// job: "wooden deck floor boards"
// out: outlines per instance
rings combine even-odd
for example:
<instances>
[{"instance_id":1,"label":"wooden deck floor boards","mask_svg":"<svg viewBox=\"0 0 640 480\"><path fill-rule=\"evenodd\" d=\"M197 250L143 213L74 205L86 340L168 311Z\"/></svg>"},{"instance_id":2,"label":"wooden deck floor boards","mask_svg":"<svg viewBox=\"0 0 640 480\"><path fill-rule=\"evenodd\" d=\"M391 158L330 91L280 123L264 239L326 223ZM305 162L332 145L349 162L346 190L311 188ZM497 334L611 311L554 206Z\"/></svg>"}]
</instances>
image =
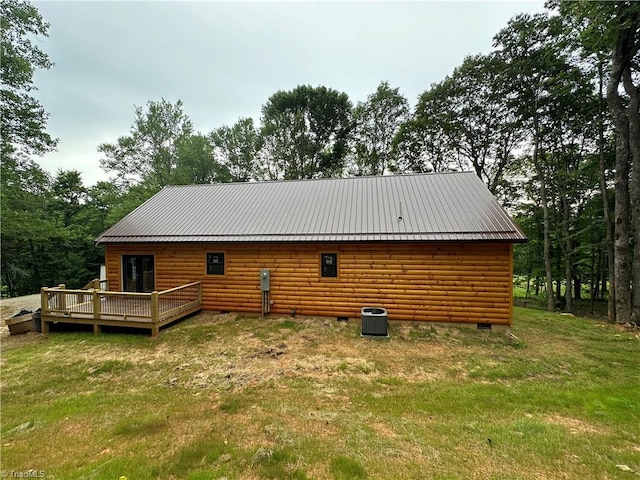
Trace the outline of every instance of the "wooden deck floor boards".
<instances>
[{"instance_id":1,"label":"wooden deck floor boards","mask_svg":"<svg viewBox=\"0 0 640 480\"><path fill-rule=\"evenodd\" d=\"M42 306L41 311L42 331L45 335L48 331L48 324L54 322L84 324L94 325L94 332L99 333L101 326L118 326L151 329L152 335L157 336L160 327L198 311L202 308L201 285L197 282L163 292L155 292L148 294L130 294L123 292L109 292L97 290L67 290L63 288L42 289Z\"/></svg>"}]
</instances>

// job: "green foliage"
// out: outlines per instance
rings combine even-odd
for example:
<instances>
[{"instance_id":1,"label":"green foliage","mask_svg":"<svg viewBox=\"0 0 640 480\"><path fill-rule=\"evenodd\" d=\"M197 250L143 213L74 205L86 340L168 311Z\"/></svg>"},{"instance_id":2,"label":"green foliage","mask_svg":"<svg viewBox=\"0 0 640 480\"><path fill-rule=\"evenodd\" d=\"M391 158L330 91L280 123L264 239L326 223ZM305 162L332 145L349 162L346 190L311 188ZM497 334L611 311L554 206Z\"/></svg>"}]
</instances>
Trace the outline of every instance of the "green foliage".
<instances>
[{"instance_id":1,"label":"green foliage","mask_svg":"<svg viewBox=\"0 0 640 480\"><path fill-rule=\"evenodd\" d=\"M100 162L103 170L116 172L119 185L128 186L142 182L158 188L175 183L180 147L194 133L191 121L182 109L182 103L179 99L175 104L163 99L160 102L149 101L144 111L142 107L136 107L134 123L131 128L130 135L121 137L113 144L107 143L101 144L97 149L106 156Z\"/></svg>"},{"instance_id":2,"label":"green foliage","mask_svg":"<svg viewBox=\"0 0 640 480\"><path fill-rule=\"evenodd\" d=\"M412 121L401 134L397 141L404 154L400 168L412 171L438 171L444 168L466 170L473 169L494 194L498 190L508 162L512 159L512 153L522 142L523 133L512 111L508 106L508 92L504 76L506 63L496 55L480 55L467 57L461 66L441 82L434 84L420 96ZM424 163L432 165L427 168Z\"/></svg>"},{"instance_id":3,"label":"green foliage","mask_svg":"<svg viewBox=\"0 0 640 480\"><path fill-rule=\"evenodd\" d=\"M544 14L529 15L521 14L513 18L494 38L494 44L498 49L498 55L504 63L504 80L507 90L512 92L508 106L522 123L530 129L538 128L542 131L541 138L552 145L555 136L566 132L555 122L560 119L571 118L579 112L593 97L593 90L579 66L572 62L571 54L575 44L564 35L564 27L560 19Z\"/></svg>"},{"instance_id":4,"label":"green foliage","mask_svg":"<svg viewBox=\"0 0 640 480\"><path fill-rule=\"evenodd\" d=\"M279 91L272 95L262 108L262 134L264 141L263 154L265 158L263 168L264 176L269 179L304 179L339 176L343 173L348 137L351 130L351 104L346 93L341 93L323 86L315 87L302 85L290 91Z\"/></svg>"},{"instance_id":5,"label":"green foliage","mask_svg":"<svg viewBox=\"0 0 640 480\"><path fill-rule=\"evenodd\" d=\"M79 288L98 276L103 257L102 251L94 245L94 239L108 226L106 207L102 206L92 195L100 189L100 184L88 191L83 186L79 171L59 171L53 181L36 165L29 170L29 174L22 177L23 186L9 185L2 190L2 229L1 233L2 265L2 281L11 296L37 293L42 286L51 286L63 283L72 288Z\"/></svg>"},{"instance_id":6,"label":"green foliage","mask_svg":"<svg viewBox=\"0 0 640 480\"><path fill-rule=\"evenodd\" d=\"M355 175L383 175L389 173L390 169L394 167L397 160L397 152L394 148L393 141L403 123L407 121L409 116L409 104L406 98L400 94L398 88L391 88L388 82L381 82L374 93L368 96L366 102L360 103L354 108L353 115L354 128L351 139L353 146L353 161L349 172Z\"/></svg>"},{"instance_id":7,"label":"green foliage","mask_svg":"<svg viewBox=\"0 0 640 480\"><path fill-rule=\"evenodd\" d=\"M504 64L502 77L509 95L507 105L528 134L528 141L532 154L525 156L514 172L524 176L522 198L518 207L528 219L524 224L533 231L532 245L519 250L527 253L528 275L539 275L544 261L545 284L556 282L556 298L571 312L573 294L570 285L575 284L579 293L584 271L580 267L582 250L576 230L576 223L587 201L599 187L599 172L593 160L596 156L597 125L592 120L600 117L598 100L588 75L589 70L575 55L576 37L561 18L547 14L515 16L494 38L497 54ZM549 308L554 308L553 285L547 285L546 293L549 297ZM600 243L602 239L590 238L591 243ZM560 291L563 278L566 292ZM593 273L589 281L595 281Z\"/></svg>"},{"instance_id":8,"label":"green foliage","mask_svg":"<svg viewBox=\"0 0 640 480\"><path fill-rule=\"evenodd\" d=\"M244 182L261 176L257 162L257 157L262 145L262 139L251 118L240 118L232 127L224 126L214 130L211 134L211 138L229 181Z\"/></svg>"},{"instance_id":9,"label":"green foliage","mask_svg":"<svg viewBox=\"0 0 640 480\"><path fill-rule=\"evenodd\" d=\"M633 1L605 2L576 1L572 2L563 2L555 0L549 4L558 8L563 18L572 21L584 48L590 53L610 52L614 49L618 36L623 29L635 26L640 18L640 4Z\"/></svg>"},{"instance_id":10,"label":"green foliage","mask_svg":"<svg viewBox=\"0 0 640 480\"><path fill-rule=\"evenodd\" d=\"M1 237L1 282L5 290L11 295L36 292L40 288L42 279L49 277L53 265L47 258L56 244L68 242L69 235L62 230L63 223L61 217L54 207L50 189L52 185L50 177L30 156L34 154L43 154L53 149L57 142L45 131L48 115L32 94L36 88L33 82L34 72L38 69L48 69L53 65L48 57L35 43L36 37L47 36L48 24L44 21L36 8L26 1L10 0L0 3L1 64L2 87L0 91L0 193L2 226Z\"/></svg>"},{"instance_id":11,"label":"green foliage","mask_svg":"<svg viewBox=\"0 0 640 480\"><path fill-rule=\"evenodd\" d=\"M79 214L82 205L85 201L87 192L82 182L81 173L75 170L65 171L59 170L53 182L51 190L57 208L56 209L62 216L62 220L65 227L69 227L74 224L75 217Z\"/></svg>"},{"instance_id":12,"label":"green foliage","mask_svg":"<svg viewBox=\"0 0 640 480\"><path fill-rule=\"evenodd\" d=\"M426 119L414 114L408 121L402 124L393 141L394 149L397 153L398 157L392 170L397 173L425 173L449 171L455 169L449 154L444 135L436 129L434 125L428 123Z\"/></svg>"},{"instance_id":13,"label":"green foliage","mask_svg":"<svg viewBox=\"0 0 640 480\"><path fill-rule=\"evenodd\" d=\"M60 171L50 177L29 155L48 152L56 143L44 131L47 114L30 95L33 89L33 72L53 65L35 40L47 35L48 25L33 6L21 0L2 1L2 157L1 170L2 260L2 289L13 295L37 292L41 285L81 286L96 276L103 256L93 239L167 185L219 182L461 170L473 170L514 214L530 241L515 248L514 272L534 289L543 287L545 280L543 237L548 237L552 285L577 284L576 293L592 290L604 299L607 284L607 249L597 162L603 154L605 185L613 186L614 148L611 125L594 89L599 79L593 61L605 71L619 35L636 24L639 8L636 2L550 2L558 11L514 17L494 38L494 50L486 55L469 55L450 75L428 87L420 97L411 116L409 102L385 81L354 109L347 95L331 88L303 85L273 94L263 105L260 125L249 117L206 133L197 133L180 100L174 103L161 99L136 108L130 133L99 146L104 169L117 178L85 188L78 171ZM543 182L545 186L549 228L543 229ZM602 149L597 129L603 128ZM612 207L615 198L606 193Z\"/></svg>"},{"instance_id":14,"label":"green foliage","mask_svg":"<svg viewBox=\"0 0 640 480\"><path fill-rule=\"evenodd\" d=\"M49 25L43 20L38 10L27 1L21 0L7 0L0 3L1 60L0 67L2 86L0 90L0 122L1 156L4 170L4 162L28 161L28 156L32 154L43 154L55 148L57 142L45 131L48 115L39 102L29 93L36 89L33 80L34 72L38 69L48 69L53 65L46 54L34 43L34 38L47 35Z\"/></svg>"}]
</instances>

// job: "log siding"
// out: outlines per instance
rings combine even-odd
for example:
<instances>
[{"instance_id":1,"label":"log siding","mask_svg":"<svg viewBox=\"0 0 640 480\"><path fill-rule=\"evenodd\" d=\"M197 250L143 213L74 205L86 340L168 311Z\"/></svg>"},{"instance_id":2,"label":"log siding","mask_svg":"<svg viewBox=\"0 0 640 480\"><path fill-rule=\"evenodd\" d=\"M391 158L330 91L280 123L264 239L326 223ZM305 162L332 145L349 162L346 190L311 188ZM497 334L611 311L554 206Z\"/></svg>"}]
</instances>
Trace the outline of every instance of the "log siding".
<instances>
[{"instance_id":1,"label":"log siding","mask_svg":"<svg viewBox=\"0 0 640 480\"><path fill-rule=\"evenodd\" d=\"M302 315L359 317L361 306L381 306L387 308L390 320L414 320L440 322L484 323L512 325L512 245L508 243L450 242L423 242L249 243L187 243L105 244L107 277L113 289L122 289L122 254L153 254L155 258L155 288L160 291L191 282L201 282L203 309L208 310L257 313L261 312L260 269L271 269L271 313L288 314L293 310ZM321 253L336 253L338 257L338 278L322 278L319 266ZM206 274L206 252L225 252L225 276Z\"/></svg>"}]
</instances>

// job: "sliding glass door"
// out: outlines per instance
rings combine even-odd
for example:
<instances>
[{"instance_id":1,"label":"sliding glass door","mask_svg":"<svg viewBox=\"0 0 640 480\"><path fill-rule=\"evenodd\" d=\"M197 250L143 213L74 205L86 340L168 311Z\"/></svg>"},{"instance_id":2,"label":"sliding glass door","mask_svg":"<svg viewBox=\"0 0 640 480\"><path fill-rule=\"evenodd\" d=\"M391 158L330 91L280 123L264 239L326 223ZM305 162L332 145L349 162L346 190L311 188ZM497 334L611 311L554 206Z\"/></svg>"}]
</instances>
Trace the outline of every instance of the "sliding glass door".
<instances>
[{"instance_id":1,"label":"sliding glass door","mask_svg":"<svg viewBox=\"0 0 640 480\"><path fill-rule=\"evenodd\" d=\"M151 255L122 255L123 291L128 292L135 292L148 293L154 291L154 257Z\"/></svg>"}]
</instances>

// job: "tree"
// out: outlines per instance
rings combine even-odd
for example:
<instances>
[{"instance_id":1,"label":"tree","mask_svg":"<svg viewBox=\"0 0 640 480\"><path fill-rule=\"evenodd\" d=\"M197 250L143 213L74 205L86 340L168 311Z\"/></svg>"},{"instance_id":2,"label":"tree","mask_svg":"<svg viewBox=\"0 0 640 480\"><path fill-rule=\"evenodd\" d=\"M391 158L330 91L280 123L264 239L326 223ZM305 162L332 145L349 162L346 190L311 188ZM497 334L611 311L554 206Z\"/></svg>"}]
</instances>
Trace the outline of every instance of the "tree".
<instances>
[{"instance_id":1,"label":"tree","mask_svg":"<svg viewBox=\"0 0 640 480\"><path fill-rule=\"evenodd\" d=\"M157 187L153 187L146 183L141 183L124 188L111 182L100 181L88 190L88 202L92 207L96 214L93 220L97 226L94 229L96 236L103 232L150 198L159 191Z\"/></svg>"},{"instance_id":2,"label":"tree","mask_svg":"<svg viewBox=\"0 0 640 480\"><path fill-rule=\"evenodd\" d=\"M527 15L515 16L494 38L494 43L498 50L497 55L503 60L507 88L512 94L509 104L522 124L527 130L532 146L531 160L538 182L543 213L544 258L547 281L547 309L555 309L552 286L553 280L553 268L551 255L553 195L558 199L557 206L561 214L561 236L564 240L565 277L567 306L571 309L571 290L573 258L572 225L573 199L578 197L568 187L581 160L580 145L585 144L580 139L584 132L583 124L588 123L586 105L590 104L592 97L591 86L584 80L585 75L573 62L571 56L572 48L571 39L561 19L547 14Z\"/></svg>"},{"instance_id":3,"label":"tree","mask_svg":"<svg viewBox=\"0 0 640 480\"><path fill-rule=\"evenodd\" d=\"M614 256L616 321L621 322L631 321L640 322L640 90L638 86L638 73L640 69L640 3L627 1L615 2L581 2L560 2L560 13L575 20L580 31L583 46L588 52L595 53L608 50L612 56L606 90L606 100L614 125L616 137L614 239ZM628 95L623 99L621 88ZM632 237L634 248L630 248Z\"/></svg>"},{"instance_id":4,"label":"tree","mask_svg":"<svg viewBox=\"0 0 640 480\"><path fill-rule=\"evenodd\" d=\"M49 115L32 95L36 88L33 81L34 72L39 69L48 69L53 65L49 58L33 41L38 37L47 37L48 26L37 10L28 1L8 0L0 3L0 40L1 57L0 68L2 83L0 90L0 203L2 223L0 244L1 248L1 282L8 287L10 295L33 293L39 289L47 269L39 259L37 252L40 247L48 247L52 242L47 241L64 233L57 216L50 211L50 193L51 177L32 159L32 155L41 155L55 148L57 141L46 132L46 123Z\"/></svg>"},{"instance_id":5,"label":"tree","mask_svg":"<svg viewBox=\"0 0 640 480\"><path fill-rule=\"evenodd\" d=\"M7 178L3 177L3 187L0 191L2 227L0 231L1 264L2 285L6 285L11 296L35 293L42 285L41 266L34 255L35 245L44 242L49 238L55 238L58 234L58 229L62 230L62 226L57 220L57 215L49 215L49 189L51 181L47 173L34 162L23 165L16 181L6 184Z\"/></svg>"},{"instance_id":6,"label":"tree","mask_svg":"<svg viewBox=\"0 0 640 480\"><path fill-rule=\"evenodd\" d=\"M272 179L302 179L337 176L343 174L348 137L351 130L351 114L352 106L346 94L324 87L299 86L290 91L279 91L271 96L262 108L262 136L264 140L263 157L263 176Z\"/></svg>"},{"instance_id":7,"label":"tree","mask_svg":"<svg viewBox=\"0 0 640 480\"><path fill-rule=\"evenodd\" d=\"M52 190L53 196L58 203L58 209L63 213L63 222L66 227L70 226L74 218L79 212L86 199L87 192L82 182L81 173L76 170L68 170L67 172L59 169L53 181Z\"/></svg>"},{"instance_id":8,"label":"tree","mask_svg":"<svg viewBox=\"0 0 640 480\"><path fill-rule=\"evenodd\" d=\"M600 22L591 22L584 12L592 7L580 2L559 2L553 1L550 6L559 8L560 14L570 23L577 34L581 44L580 52L582 57L593 64L594 75L597 79L598 99L597 117L600 188L604 223L606 228L608 278L610 286L608 293L608 320L613 323L616 317L615 296L615 289L614 216L609 206L610 202L607 154L607 144L605 136L609 129L610 122L607 121L607 109L605 97L605 80L608 75L611 46L606 40L607 36L607 24ZM602 290L606 289L604 284Z\"/></svg>"},{"instance_id":9,"label":"tree","mask_svg":"<svg viewBox=\"0 0 640 480\"><path fill-rule=\"evenodd\" d=\"M175 104L162 99L159 101L149 101L145 110L136 106L134 123L131 128L130 135L121 137L114 144L104 143L97 148L106 157L100 160L101 168L107 172L115 171L119 183L126 186L145 181L149 186L159 188L175 183L175 177L179 155L179 148L193 132L192 122L182 109L182 103L179 99Z\"/></svg>"},{"instance_id":10,"label":"tree","mask_svg":"<svg viewBox=\"0 0 640 480\"><path fill-rule=\"evenodd\" d=\"M94 246L94 239L102 230L104 224L96 221L92 205L85 195L80 174L75 171L59 171L53 180L39 167L34 167L30 173L30 181L37 182L37 188L21 188L18 195L3 190L1 243L2 284L7 286L10 296L36 293L44 285L67 284L73 288L78 288L97 276L99 266L103 260L102 253Z\"/></svg>"},{"instance_id":11,"label":"tree","mask_svg":"<svg viewBox=\"0 0 640 480\"><path fill-rule=\"evenodd\" d=\"M257 158L262 145L262 139L255 127L251 118L240 118L232 127L224 126L213 131L210 136L211 140L215 147L215 151L222 165L226 170L230 181L239 182L245 182L259 176Z\"/></svg>"},{"instance_id":12,"label":"tree","mask_svg":"<svg viewBox=\"0 0 640 480\"><path fill-rule=\"evenodd\" d=\"M616 314L615 301L615 264L614 241L614 225L613 216L610 207L609 193L607 173L607 161L605 137L605 119L606 111L604 93L604 54L598 51L597 56L598 100L598 113L597 117L598 127L598 146L599 160L600 190L602 201L603 219L605 224L607 251L608 278L610 286L609 290L607 315L609 323L614 323ZM604 284L602 290L606 289Z\"/></svg>"},{"instance_id":13,"label":"tree","mask_svg":"<svg viewBox=\"0 0 640 480\"><path fill-rule=\"evenodd\" d=\"M393 148L396 153L396 159L390 170L396 173L425 173L455 170L456 166L452 160L447 142L440 126L416 112L410 119L401 125L393 141Z\"/></svg>"},{"instance_id":14,"label":"tree","mask_svg":"<svg viewBox=\"0 0 640 480\"><path fill-rule=\"evenodd\" d=\"M422 135L440 136L447 155L456 161L457 167L462 170L473 169L479 177L485 182L492 193L496 193L501 183L505 168L512 157L512 152L523 139L518 121L508 103L511 92L506 88L508 84L504 79L505 60L497 55L477 55L466 57L462 64L441 82L435 84L421 95L416 108L415 118L425 131Z\"/></svg>"},{"instance_id":15,"label":"tree","mask_svg":"<svg viewBox=\"0 0 640 480\"><path fill-rule=\"evenodd\" d=\"M42 36L46 37L49 25L44 21L36 8L26 1L18 0L6 0L0 3L1 58L0 67L2 82L0 93L0 128L3 175L9 172L16 163L28 162L30 154L41 155L54 149L57 142L45 130L49 115L38 101L31 94L36 88L33 82L33 74L38 69L49 69L53 64L45 53L32 41L33 37Z\"/></svg>"},{"instance_id":16,"label":"tree","mask_svg":"<svg viewBox=\"0 0 640 480\"><path fill-rule=\"evenodd\" d=\"M230 181L230 176L227 170L215 160L214 148L208 137L201 134L195 134L183 138L178 142L176 156L176 163L173 174L171 176L171 183L176 184L204 184Z\"/></svg>"},{"instance_id":17,"label":"tree","mask_svg":"<svg viewBox=\"0 0 640 480\"><path fill-rule=\"evenodd\" d=\"M368 96L364 103L358 103L353 112L354 128L352 139L353 161L350 174L359 175L383 175L389 173L390 167L396 163L396 152L393 146L393 141L403 123L409 119L409 104L406 98L400 94L398 88L391 88L388 82L381 82L374 93Z\"/></svg>"}]
</instances>

